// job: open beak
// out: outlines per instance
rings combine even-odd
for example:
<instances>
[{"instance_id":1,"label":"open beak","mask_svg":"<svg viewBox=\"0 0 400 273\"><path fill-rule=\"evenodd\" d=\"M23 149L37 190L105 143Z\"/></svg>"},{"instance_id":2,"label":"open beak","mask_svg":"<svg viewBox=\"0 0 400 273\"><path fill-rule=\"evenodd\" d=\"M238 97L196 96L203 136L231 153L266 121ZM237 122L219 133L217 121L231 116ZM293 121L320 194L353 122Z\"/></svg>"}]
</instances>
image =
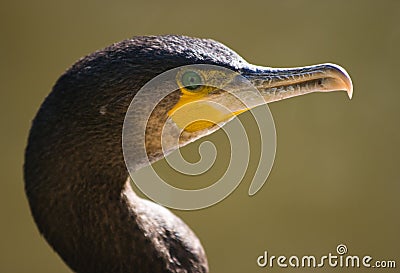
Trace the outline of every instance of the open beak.
<instances>
[{"instance_id":1,"label":"open beak","mask_svg":"<svg viewBox=\"0 0 400 273\"><path fill-rule=\"evenodd\" d=\"M346 91L351 100L353 93L353 87L351 79L348 73L341 67L337 65L329 63L316 65L294 68L273 68L256 66L251 70L243 72L242 75L248 79L260 92L266 103L277 101L296 96L316 92Z\"/></svg>"}]
</instances>

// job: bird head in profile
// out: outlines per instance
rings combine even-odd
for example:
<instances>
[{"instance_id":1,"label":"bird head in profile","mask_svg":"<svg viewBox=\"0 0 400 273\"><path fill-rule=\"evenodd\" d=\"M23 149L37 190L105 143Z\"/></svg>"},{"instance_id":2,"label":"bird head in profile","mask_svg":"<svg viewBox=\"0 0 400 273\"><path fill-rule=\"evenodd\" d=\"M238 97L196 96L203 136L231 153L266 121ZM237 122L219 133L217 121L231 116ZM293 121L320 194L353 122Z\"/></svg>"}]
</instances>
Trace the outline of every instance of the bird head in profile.
<instances>
[{"instance_id":1,"label":"bird head in profile","mask_svg":"<svg viewBox=\"0 0 400 273\"><path fill-rule=\"evenodd\" d=\"M113 89L117 89L119 94L114 93L113 97L119 98L117 106L114 101L102 107L103 113L112 112L112 107L120 109L125 116L128 105L141 89L158 76L157 81L146 88L140 97L140 103L135 105L143 115L136 115L135 119L142 118L146 123L145 137L147 154L151 163L163 157L170 152L208 134L212 133L234 117L257 106L292 97L314 92L346 91L351 99L353 89L351 79L344 69L334 64L324 64L293 68L275 68L252 65L226 46L213 40L168 35L164 36L138 37L114 45L83 60L80 65L93 69L91 62L101 64L102 70L95 84L110 84ZM167 136L175 135L172 131L179 132L179 143ZM164 94L153 106L151 102L162 93ZM106 55L109 62L106 65L95 60L103 61ZM146 109L151 106L151 115L145 115ZM162 144L162 131L165 140ZM170 148L162 151L163 146Z\"/></svg>"},{"instance_id":2,"label":"bird head in profile","mask_svg":"<svg viewBox=\"0 0 400 273\"><path fill-rule=\"evenodd\" d=\"M150 163L164 157L162 138L170 145L169 152L216 130L238 115L259 105L313 92L346 91L351 99L353 89L350 77L343 68L333 64L324 64L288 69L279 69L252 65L226 46L213 40L170 35L160 36L140 36L117 43L82 58L61 76L39 110L32 124L25 156L24 174L25 178L25 188L32 214L39 229L49 243L75 272L160 272L208 272L206 256L200 242L191 230L179 219L162 207L137 197L127 181L128 173L122 148L122 135L126 119L131 124L127 135L132 145L144 134L146 154L130 153L131 157L137 161L138 168L147 155ZM165 88L169 94L158 97ZM135 116L129 115L132 104ZM168 137L178 133L178 144L175 137Z\"/></svg>"}]
</instances>

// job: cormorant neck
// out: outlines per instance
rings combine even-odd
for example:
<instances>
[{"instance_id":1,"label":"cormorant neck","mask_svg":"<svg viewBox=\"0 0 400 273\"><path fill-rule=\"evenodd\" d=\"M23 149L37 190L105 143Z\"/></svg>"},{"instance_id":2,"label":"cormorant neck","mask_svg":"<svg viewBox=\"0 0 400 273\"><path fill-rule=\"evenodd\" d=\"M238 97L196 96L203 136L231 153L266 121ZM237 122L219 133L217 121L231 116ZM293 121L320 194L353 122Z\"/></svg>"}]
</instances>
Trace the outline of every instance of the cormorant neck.
<instances>
[{"instance_id":1,"label":"cormorant neck","mask_svg":"<svg viewBox=\"0 0 400 273\"><path fill-rule=\"evenodd\" d=\"M100 94L82 93L82 96L94 98L81 100L80 96L64 90L57 90L57 86L44 102L33 123L29 138L24 167L26 191L33 216L40 231L52 247L74 271L84 273L119 272L123 273L136 272L208 272L208 267L203 248L194 233L178 218L164 208L153 203L141 199L133 192L127 179L128 175L123 158L121 138L124 115L133 94L123 94L116 105L112 92Z\"/></svg>"},{"instance_id":2,"label":"cormorant neck","mask_svg":"<svg viewBox=\"0 0 400 273\"><path fill-rule=\"evenodd\" d=\"M33 123L26 153L25 171L26 191L34 218L42 234L70 267L77 272L123 272L123 268L138 266L137 258L142 256L143 249L151 249L151 244L146 243L146 239L141 232L135 213L135 206L139 200L126 182L128 176L122 156L120 140L123 118L102 114L96 109L88 107L83 111L74 108L76 102L64 98L65 105L57 104L62 94L53 92L42 106ZM72 111L65 111L68 105Z\"/></svg>"}]
</instances>

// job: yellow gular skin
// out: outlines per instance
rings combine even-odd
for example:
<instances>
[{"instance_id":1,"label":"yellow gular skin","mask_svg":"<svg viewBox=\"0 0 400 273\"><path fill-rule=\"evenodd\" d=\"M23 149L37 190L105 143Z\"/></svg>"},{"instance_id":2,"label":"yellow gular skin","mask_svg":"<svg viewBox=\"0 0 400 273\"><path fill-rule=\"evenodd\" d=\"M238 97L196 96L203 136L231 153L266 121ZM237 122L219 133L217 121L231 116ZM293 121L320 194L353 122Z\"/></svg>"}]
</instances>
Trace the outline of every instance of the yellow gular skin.
<instances>
[{"instance_id":1,"label":"yellow gular skin","mask_svg":"<svg viewBox=\"0 0 400 273\"><path fill-rule=\"evenodd\" d=\"M182 73L177 74L177 82L181 92L181 95L179 100L173 108L168 112L168 116L176 123L178 127L188 132L194 132L206 129L226 121L239 114L247 110L231 111L225 107L217 103L212 101L213 97L212 91L218 89L213 86L222 86L232 80L220 71L201 71L199 70L195 72L202 78L202 82L206 85L201 85L195 90L190 90L183 86L181 79ZM210 86L206 84L210 82Z\"/></svg>"},{"instance_id":2,"label":"yellow gular skin","mask_svg":"<svg viewBox=\"0 0 400 273\"><path fill-rule=\"evenodd\" d=\"M169 117L176 123L179 128L189 132L194 132L206 129L225 121L247 110L246 109L232 112L228 109L215 103L210 100L206 99L207 95L215 88L204 86L202 86L200 91L194 92L189 91L182 87L181 90L182 93L179 101L168 113Z\"/></svg>"}]
</instances>

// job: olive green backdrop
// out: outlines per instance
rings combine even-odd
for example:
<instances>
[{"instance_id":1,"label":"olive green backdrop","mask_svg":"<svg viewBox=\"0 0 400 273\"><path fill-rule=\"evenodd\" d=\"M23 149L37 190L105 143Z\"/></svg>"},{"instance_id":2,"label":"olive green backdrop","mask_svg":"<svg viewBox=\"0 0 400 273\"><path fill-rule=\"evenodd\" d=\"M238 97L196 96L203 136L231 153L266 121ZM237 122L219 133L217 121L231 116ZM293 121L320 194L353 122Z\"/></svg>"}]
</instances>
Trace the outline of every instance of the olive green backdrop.
<instances>
[{"instance_id":1,"label":"olive green backdrop","mask_svg":"<svg viewBox=\"0 0 400 273\"><path fill-rule=\"evenodd\" d=\"M242 184L229 198L211 208L192 212L176 211L194 230L201 239L208 255L211 272L312 272L302 269L258 268L255 259L266 250L275 255L323 255L334 251L339 243L346 244L351 254L370 255L378 259L395 259L400 267L400 222L399 218L400 196L400 106L400 68L400 1L235 1L222 3L204 0L192 2L114 1L92 1L88 4L81 1L2 1L0 11L1 34L0 153L0 273L71 272L40 236L31 217L23 189L22 170L24 149L31 119L61 73L80 57L114 42L136 35L173 33L217 39L235 50L250 62L271 66L296 66L327 62L339 63L348 70L354 81L354 98L350 102L345 93L313 94L271 104L270 108L276 122L278 144L275 164L266 184L255 197L248 197L247 192L252 176L251 169ZM222 133L212 137L223 146L226 140ZM374 272L373 269L352 269L347 272ZM315 271L338 272L342 269L324 268ZM250 119L245 113L242 120ZM164 169L163 162L158 167Z\"/></svg>"}]
</instances>

